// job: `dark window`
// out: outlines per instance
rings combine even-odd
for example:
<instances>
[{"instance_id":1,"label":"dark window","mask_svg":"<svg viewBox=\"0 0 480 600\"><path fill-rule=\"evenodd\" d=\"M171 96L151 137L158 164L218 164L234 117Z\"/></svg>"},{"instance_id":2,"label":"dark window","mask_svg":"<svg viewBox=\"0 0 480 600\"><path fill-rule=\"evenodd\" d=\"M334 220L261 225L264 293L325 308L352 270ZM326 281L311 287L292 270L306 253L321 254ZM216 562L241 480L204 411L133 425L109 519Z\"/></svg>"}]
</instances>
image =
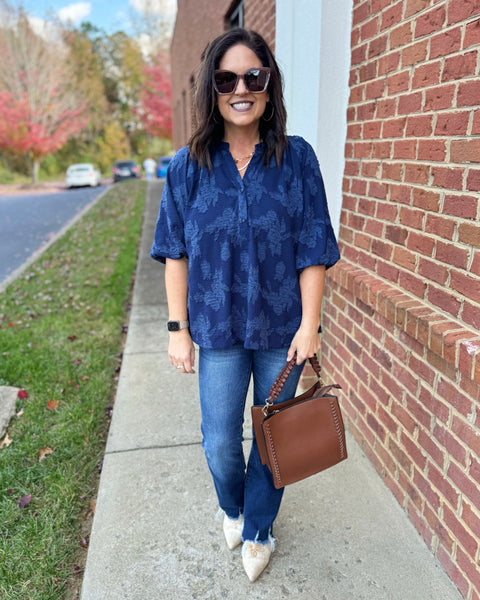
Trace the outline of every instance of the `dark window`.
<instances>
[{"instance_id":1,"label":"dark window","mask_svg":"<svg viewBox=\"0 0 480 600\"><path fill-rule=\"evenodd\" d=\"M227 15L227 19L230 26L230 28L240 27L244 27L244 4L243 0L240 0L240 2L236 2L232 8Z\"/></svg>"}]
</instances>

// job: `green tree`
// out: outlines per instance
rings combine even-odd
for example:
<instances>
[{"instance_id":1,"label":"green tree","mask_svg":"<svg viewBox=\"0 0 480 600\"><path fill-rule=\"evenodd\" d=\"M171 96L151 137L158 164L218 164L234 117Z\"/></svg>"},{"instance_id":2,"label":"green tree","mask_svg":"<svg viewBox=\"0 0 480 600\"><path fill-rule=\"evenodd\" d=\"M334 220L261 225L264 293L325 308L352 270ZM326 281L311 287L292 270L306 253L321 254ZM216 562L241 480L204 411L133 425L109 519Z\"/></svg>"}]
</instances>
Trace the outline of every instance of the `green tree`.
<instances>
[{"instance_id":1,"label":"green tree","mask_svg":"<svg viewBox=\"0 0 480 600\"><path fill-rule=\"evenodd\" d=\"M94 48L93 43L85 29L71 29L65 37L70 49L68 60L68 67L70 72L89 107L89 119L88 126L83 133L83 139L89 140L94 139L102 129L109 113L109 105L106 95L100 58Z\"/></svg>"},{"instance_id":2,"label":"green tree","mask_svg":"<svg viewBox=\"0 0 480 600\"><path fill-rule=\"evenodd\" d=\"M107 99L111 106L114 118L118 119L129 137L138 127L138 119L132 111L138 104L143 81L143 59L141 50L136 40L132 39L123 32L115 33L95 40L95 48L102 65L104 88Z\"/></svg>"}]
</instances>

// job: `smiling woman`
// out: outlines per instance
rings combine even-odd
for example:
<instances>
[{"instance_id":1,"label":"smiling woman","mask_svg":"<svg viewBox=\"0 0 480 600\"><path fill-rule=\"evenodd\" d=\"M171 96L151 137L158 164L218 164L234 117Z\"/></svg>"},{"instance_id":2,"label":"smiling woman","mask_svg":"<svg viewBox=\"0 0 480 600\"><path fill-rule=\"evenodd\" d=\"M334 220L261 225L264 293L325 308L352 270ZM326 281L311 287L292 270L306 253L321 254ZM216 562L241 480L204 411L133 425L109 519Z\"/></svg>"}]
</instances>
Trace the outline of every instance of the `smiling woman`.
<instances>
[{"instance_id":1,"label":"smiling woman","mask_svg":"<svg viewBox=\"0 0 480 600\"><path fill-rule=\"evenodd\" d=\"M248 464L244 461L242 425L247 392L252 375L254 404L261 404L286 361L294 358L297 363L282 391L283 400L293 396L305 359L315 355L319 348L320 313L326 269L338 261L339 253L330 221L319 165L312 148L300 137L286 135L286 113L283 100L281 75L273 54L261 35L238 27L218 37L206 48L195 87L196 128L188 147L179 150L169 165L151 255L165 264L165 278L169 315L169 361L183 373L194 373L195 343L199 346L199 394L202 417L203 448L214 482L219 504L224 513L224 536L229 550L242 544L243 565L250 580L255 581L267 566L274 548L273 526L284 491L275 488L270 471L261 464L255 439L251 447Z\"/></svg>"}]
</instances>

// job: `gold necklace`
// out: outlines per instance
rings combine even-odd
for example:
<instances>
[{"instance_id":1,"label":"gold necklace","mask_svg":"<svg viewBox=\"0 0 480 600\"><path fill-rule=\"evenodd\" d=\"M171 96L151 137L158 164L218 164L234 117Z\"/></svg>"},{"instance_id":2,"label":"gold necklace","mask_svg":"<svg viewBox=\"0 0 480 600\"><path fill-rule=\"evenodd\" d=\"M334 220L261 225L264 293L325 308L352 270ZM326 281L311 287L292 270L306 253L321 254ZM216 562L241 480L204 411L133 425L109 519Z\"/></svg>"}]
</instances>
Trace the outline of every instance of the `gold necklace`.
<instances>
[{"instance_id":1,"label":"gold necklace","mask_svg":"<svg viewBox=\"0 0 480 600\"><path fill-rule=\"evenodd\" d=\"M252 154L249 158L249 159L244 166L240 167L239 168L237 164L237 168L239 172L240 172L246 169L250 163L252 159L253 155L253 152ZM237 162L236 160L235 162Z\"/></svg>"},{"instance_id":2,"label":"gold necklace","mask_svg":"<svg viewBox=\"0 0 480 600\"><path fill-rule=\"evenodd\" d=\"M234 161L236 164L240 162L242 162L253 157L255 151L254 151L247 156L242 158L237 158L233 157Z\"/></svg>"}]
</instances>

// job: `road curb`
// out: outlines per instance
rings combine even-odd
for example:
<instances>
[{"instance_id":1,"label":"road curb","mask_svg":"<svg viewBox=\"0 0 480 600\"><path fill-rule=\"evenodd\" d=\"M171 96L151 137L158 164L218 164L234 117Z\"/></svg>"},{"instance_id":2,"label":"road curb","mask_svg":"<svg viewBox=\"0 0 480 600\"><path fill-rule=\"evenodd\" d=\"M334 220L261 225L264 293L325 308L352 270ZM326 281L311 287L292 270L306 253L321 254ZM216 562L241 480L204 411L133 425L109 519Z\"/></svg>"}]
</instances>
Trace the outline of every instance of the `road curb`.
<instances>
[{"instance_id":1,"label":"road curb","mask_svg":"<svg viewBox=\"0 0 480 600\"><path fill-rule=\"evenodd\" d=\"M54 244L59 239L74 225L109 191L110 187L108 187L93 200L82 209L73 217L56 233L39 247L34 252L24 263L9 275L0 285L0 294L2 293L16 280Z\"/></svg>"}]
</instances>

